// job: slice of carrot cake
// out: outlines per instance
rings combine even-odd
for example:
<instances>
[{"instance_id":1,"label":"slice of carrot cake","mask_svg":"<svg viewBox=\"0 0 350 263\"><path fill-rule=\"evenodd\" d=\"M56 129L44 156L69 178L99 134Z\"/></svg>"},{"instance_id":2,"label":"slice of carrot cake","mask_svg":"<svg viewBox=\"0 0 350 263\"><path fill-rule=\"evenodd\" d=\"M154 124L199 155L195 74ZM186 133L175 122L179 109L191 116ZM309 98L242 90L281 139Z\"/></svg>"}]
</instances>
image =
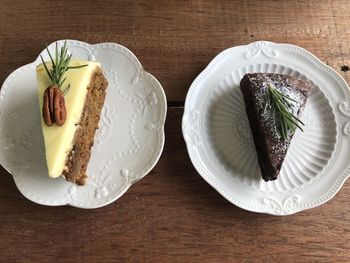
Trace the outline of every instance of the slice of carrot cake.
<instances>
[{"instance_id":1,"label":"slice of carrot cake","mask_svg":"<svg viewBox=\"0 0 350 263\"><path fill-rule=\"evenodd\" d=\"M101 70L101 64L97 62L85 61L74 59L67 52L66 42L63 47L59 51L56 43L56 47L55 58L49 53L50 60L45 62L42 58L42 64L38 65L36 69L37 77L39 104L42 111L41 117L42 121L42 128L45 144L46 157L49 177L55 178L63 175L67 180L84 186L87 177L86 172L94 140L95 133L98 127L101 111L104 104L108 83Z\"/></svg>"}]
</instances>

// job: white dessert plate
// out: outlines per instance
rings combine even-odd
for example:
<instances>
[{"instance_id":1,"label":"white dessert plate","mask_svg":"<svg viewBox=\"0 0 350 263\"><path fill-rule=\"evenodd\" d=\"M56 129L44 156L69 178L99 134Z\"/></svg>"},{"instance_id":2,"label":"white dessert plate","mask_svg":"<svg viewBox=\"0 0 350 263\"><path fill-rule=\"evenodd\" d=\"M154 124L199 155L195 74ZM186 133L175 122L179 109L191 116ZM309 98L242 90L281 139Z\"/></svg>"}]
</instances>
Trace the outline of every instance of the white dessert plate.
<instances>
[{"instance_id":1,"label":"white dessert plate","mask_svg":"<svg viewBox=\"0 0 350 263\"><path fill-rule=\"evenodd\" d=\"M248 45L229 48L217 55L191 85L186 100L182 125L182 129L191 161L201 176L222 195L232 203L246 210L277 215L287 215L318 206L330 200L339 190L350 174L350 101L349 87L342 77L308 51L293 45L260 41ZM252 137L239 84L243 75L250 72L262 72L281 73L312 81L315 85L307 102L302 118L305 124L304 133L297 129L277 180L268 183L262 180Z\"/></svg>"},{"instance_id":2,"label":"white dessert plate","mask_svg":"<svg viewBox=\"0 0 350 263\"><path fill-rule=\"evenodd\" d=\"M96 208L104 206L116 200L124 194L132 184L147 175L158 161L164 146L164 126L167 107L165 94L160 83L150 74L144 70L135 55L125 47L112 43L104 43L92 45L83 42L72 40L67 40L68 51L76 58L101 62L103 71L109 83L105 104L101 113L100 127L97 131L90 161L88 165L87 173L89 177L86 186L78 186L65 181L62 177L55 179L48 178L40 116L41 112L38 105L35 66L41 62L39 56L34 62L21 67L13 72L5 81L0 92L0 164L11 173L18 188L25 197L36 203L53 206L64 205L69 205L82 208ZM51 43L48 48L53 52L55 43ZM48 59L45 49L41 54ZM63 40L58 42L59 47L64 44Z\"/></svg>"}]
</instances>

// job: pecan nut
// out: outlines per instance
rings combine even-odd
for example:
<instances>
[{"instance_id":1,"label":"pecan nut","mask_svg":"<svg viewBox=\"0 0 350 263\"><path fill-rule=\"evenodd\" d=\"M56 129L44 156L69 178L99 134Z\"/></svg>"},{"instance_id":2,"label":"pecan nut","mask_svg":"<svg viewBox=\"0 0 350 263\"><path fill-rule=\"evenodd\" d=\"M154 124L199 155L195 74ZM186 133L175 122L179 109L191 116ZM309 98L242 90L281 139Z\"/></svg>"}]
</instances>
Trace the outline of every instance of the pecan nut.
<instances>
[{"instance_id":1,"label":"pecan nut","mask_svg":"<svg viewBox=\"0 0 350 263\"><path fill-rule=\"evenodd\" d=\"M62 92L58 86L50 86L45 90L43 100L43 110L42 108L44 122L48 126L52 126L55 122L58 126L62 126L65 122L66 118L66 112L64 96Z\"/></svg>"}]
</instances>

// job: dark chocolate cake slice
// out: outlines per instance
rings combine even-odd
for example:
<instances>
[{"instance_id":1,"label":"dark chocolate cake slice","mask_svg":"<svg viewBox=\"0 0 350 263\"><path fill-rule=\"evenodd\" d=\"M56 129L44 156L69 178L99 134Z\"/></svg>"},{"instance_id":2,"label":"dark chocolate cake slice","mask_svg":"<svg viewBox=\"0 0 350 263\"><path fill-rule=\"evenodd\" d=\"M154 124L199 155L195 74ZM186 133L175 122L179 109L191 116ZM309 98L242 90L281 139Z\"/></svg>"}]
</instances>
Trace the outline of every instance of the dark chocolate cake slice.
<instances>
[{"instance_id":1,"label":"dark chocolate cake slice","mask_svg":"<svg viewBox=\"0 0 350 263\"><path fill-rule=\"evenodd\" d=\"M280 122L281 114L278 107L271 106L271 90L275 91L284 105L288 115L298 120L301 115L313 85L311 82L298 79L288 75L269 73L252 73L244 75L240 83L246 107L248 117L254 141L262 176L265 181L275 180L279 174L288 149L296 128L303 125L301 122L295 121L297 125L287 130L285 125Z\"/></svg>"}]
</instances>

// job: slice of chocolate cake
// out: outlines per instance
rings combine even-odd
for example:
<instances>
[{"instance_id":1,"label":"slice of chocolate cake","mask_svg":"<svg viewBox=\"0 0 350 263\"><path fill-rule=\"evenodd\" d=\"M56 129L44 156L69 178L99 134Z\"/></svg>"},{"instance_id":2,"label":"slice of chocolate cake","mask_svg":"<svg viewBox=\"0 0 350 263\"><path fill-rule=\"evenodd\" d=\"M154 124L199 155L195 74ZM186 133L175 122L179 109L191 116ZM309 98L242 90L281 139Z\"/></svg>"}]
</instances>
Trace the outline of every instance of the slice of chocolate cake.
<instances>
[{"instance_id":1,"label":"slice of chocolate cake","mask_svg":"<svg viewBox=\"0 0 350 263\"><path fill-rule=\"evenodd\" d=\"M240 83L246 107L248 117L254 141L262 176L265 181L275 180L279 174L288 149L296 128L303 129L303 123L299 120L313 85L311 82L298 79L288 75L269 73L252 73L244 75Z\"/></svg>"}]
</instances>

